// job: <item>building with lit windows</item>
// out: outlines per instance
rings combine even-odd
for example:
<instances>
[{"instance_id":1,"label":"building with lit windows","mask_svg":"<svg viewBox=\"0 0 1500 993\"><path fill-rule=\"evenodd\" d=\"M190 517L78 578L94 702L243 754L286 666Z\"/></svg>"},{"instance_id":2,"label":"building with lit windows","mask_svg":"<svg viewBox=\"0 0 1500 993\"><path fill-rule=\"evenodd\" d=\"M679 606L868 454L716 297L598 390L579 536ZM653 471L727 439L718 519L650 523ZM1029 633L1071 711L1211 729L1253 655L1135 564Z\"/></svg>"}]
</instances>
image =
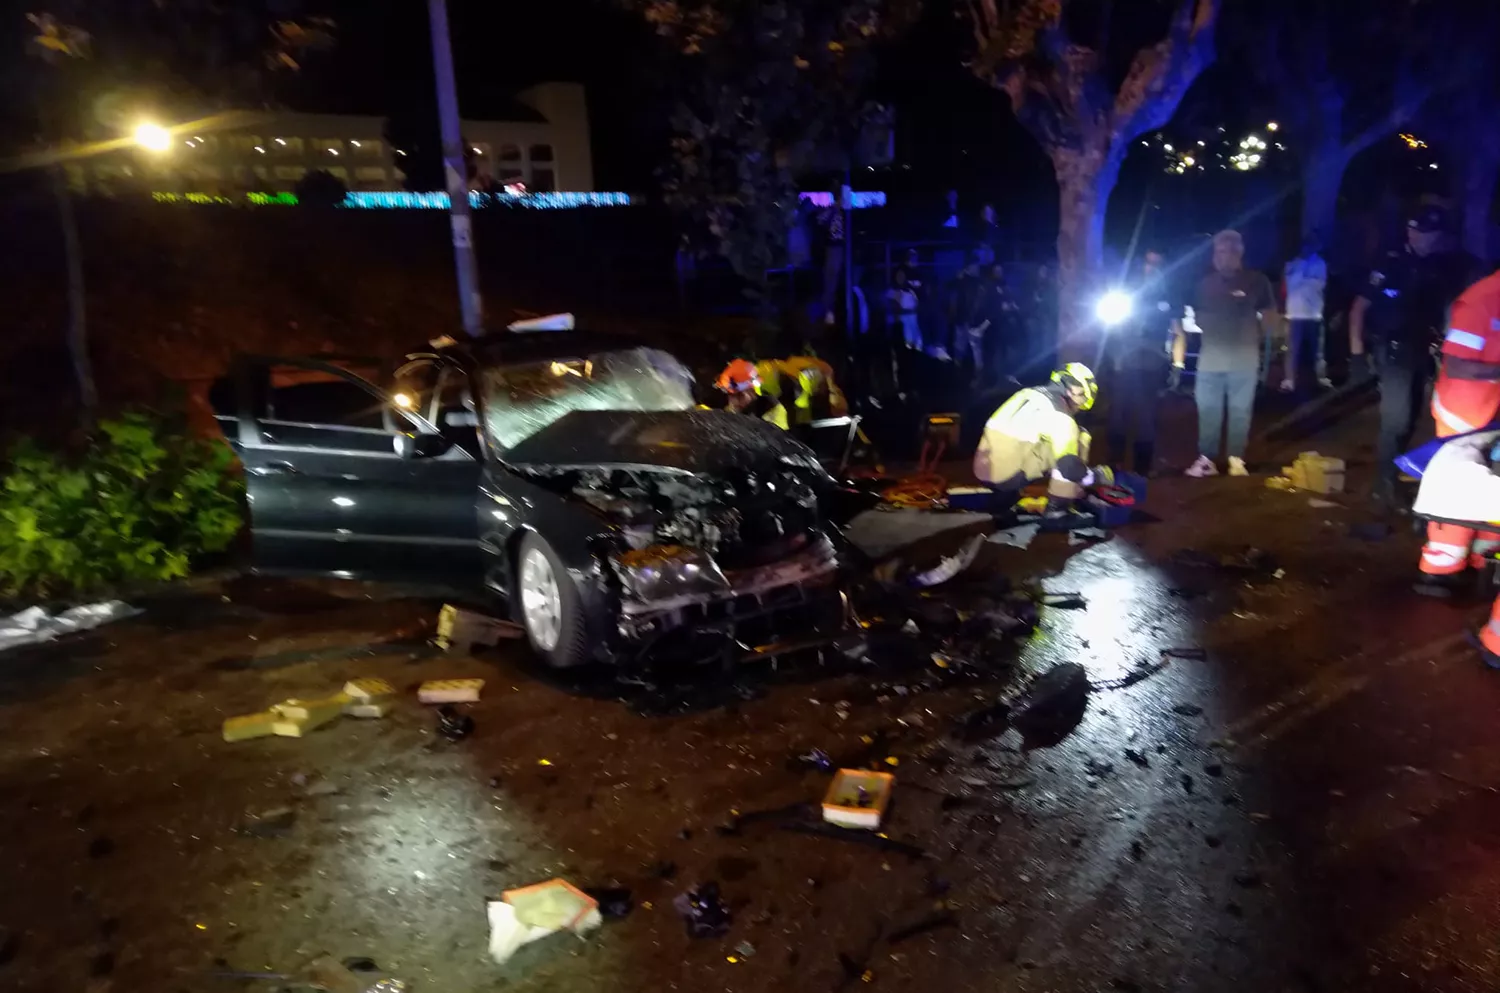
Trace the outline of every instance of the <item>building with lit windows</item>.
<instances>
[{"instance_id":1,"label":"building with lit windows","mask_svg":"<svg viewBox=\"0 0 1500 993\"><path fill-rule=\"evenodd\" d=\"M143 191L234 197L253 192L274 193L291 191L308 172L325 169L353 191L390 191L404 189L403 159L407 150L390 146L383 117L267 112L223 115L225 123L194 132L179 131L165 152L133 147L76 160L67 167L75 190L104 194ZM587 106L582 85L570 83L544 83L518 93L508 120L463 121L462 130L478 187L520 183L533 193L594 191Z\"/></svg>"}]
</instances>

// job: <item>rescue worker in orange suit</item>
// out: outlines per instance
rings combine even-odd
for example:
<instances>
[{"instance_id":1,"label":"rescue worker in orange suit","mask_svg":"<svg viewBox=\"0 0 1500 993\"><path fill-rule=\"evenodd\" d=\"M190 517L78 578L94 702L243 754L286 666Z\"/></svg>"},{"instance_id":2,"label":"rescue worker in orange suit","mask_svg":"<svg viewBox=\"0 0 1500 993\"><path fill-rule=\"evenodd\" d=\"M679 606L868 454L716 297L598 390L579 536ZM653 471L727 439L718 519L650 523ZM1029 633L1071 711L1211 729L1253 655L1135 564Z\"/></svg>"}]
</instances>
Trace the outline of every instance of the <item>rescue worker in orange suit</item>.
<instances>
[{"instance_id":1,"label":"rescue worker in orange suit","mask_svg":"<svg viewBox=\"0 0 1500 993\"><path fill-rule=\"evenodd\" d=\"M727 365L716 381L716 387L727 395L727 409L732 412L756 416L784 430L789 429L789 419L786 409L778 398L765 390L755 364L745 359L736 359Z\"/></svg>"},{"instance_id":2,"label":"rescue worker in orange suit","mask_svg":"<svg viewBox=\"0 0 1500 993\"><path fill-rule=\"evenodd\" d=\"M1491 424L1500 414L1500 272L1496 272L1467 288L1454 303L1441 348L1442 362L1431 405L1439 439L1477 431ZM1480 531L1458 524L1430 522L1420 564L1422 579L1415 588L1422 594L1443 597L1451 596L1469 567L1482 568L1486 557L1500 548L1500 533ZM1500 604L1493 620L1481 636L1485 649L1500 658Z\"/></svg>"}]
</instances>

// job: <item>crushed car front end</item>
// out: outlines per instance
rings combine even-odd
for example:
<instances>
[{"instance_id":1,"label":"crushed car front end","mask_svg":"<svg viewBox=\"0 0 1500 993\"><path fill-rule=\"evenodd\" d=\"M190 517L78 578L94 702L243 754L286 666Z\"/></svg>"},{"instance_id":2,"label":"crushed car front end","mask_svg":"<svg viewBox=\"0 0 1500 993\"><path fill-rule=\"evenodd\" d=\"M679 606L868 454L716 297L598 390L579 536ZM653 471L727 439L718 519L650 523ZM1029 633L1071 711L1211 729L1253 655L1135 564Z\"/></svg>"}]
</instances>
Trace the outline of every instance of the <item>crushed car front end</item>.
<instances>
[{"instance_id":1,"label":"crushed car front end","mask_svg":"<svg viewBox=\"0 0 1500 993\"><path fill-rule=\"evenodd\" d=\"M761 421L725 413L694 410L661 412L581 411L568 414L509 451L506 469L600 523L591 551L597 567L588 572L591 582L604 586L611 612L608 643L595 646L595 655L624 663L702 643L706 635L743 648L746 654L780 640L836 631L843 621L843 602L838 583L839 560L831 527L822 514L820 495L833 483L807 448Z\"/></svg>"}]
</instances>

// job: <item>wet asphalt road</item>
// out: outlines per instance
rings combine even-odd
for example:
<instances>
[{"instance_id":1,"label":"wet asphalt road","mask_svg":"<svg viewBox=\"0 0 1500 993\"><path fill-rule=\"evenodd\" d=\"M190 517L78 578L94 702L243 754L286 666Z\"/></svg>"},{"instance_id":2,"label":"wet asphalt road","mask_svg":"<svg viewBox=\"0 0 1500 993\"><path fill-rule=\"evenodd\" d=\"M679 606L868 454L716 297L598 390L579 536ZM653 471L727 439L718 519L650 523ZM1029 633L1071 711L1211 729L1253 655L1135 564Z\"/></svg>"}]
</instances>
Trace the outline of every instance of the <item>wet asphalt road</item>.
<instances>
[{"instance_id":1,"label":"wet asphalt road","mask_svg":"<svg viewBox=\"0 0 1500 993\"><path fill-rule=\"evenodd\" d=\"M234 581L153 604L145 616L49 649L0 657L0 988L20 991L277 989L288 981L217 978L220 971L294 972L315 955L369 956L419 990L836 990L870 988L981 990L1489 990L1500 986L1497 820L1500 816L1500 676L1478 666L1461 637L1483 610L1417 601L1405 590L1417 543L1406 531L1378 544L1347 537L1354 510L1308 507L1308 496L1264 491L1258 479L1161 482L1150 505L1161 519L1085 548L1045 535L1028 550L988 547L978 572L1042 577L1047 590L1081 592L1085 610L1043 610L1041 627L994 682L903 696L870 687L919 682L920 672L779 680L756 699L679 716L642 718L608 695L540 677L514 645L457 660L414 651L435 605L349 589ZM473 738L452 745L431 734L431 715L409 699L386 721L336 724L306 739L222 743L219 720L287 698L330 692L355 675L382 675L404 689L425 678L480 675L488 680ZM787 764L807 748L878 760L861 737L877 738L899 780L888 835L923 846L921 859L757 824L722 834L734 813L819 799L827 777ZM954 740L955 719L1059 661L1079 661L1102 688L1152 664L1166 647L1203 647L1207 660L1177 659L1137 684L1092 692L1084 722L1057 747L1023 753L1014 733L972 745ZM585 943L563 935L527 948L502 969L485 960L484 896L549 877L632 887L637 909ZM736 916L727 938L691 941L669 905L692 882L718 880ZM1171 561L1182 548L1228 553L1250 543L1271 553L1276 569L1244 574ZM237 834L247 814L290 805L297 816L281 838ZM944 910L952 923L908 936L900 933Z\"/></svg>"}]
</instances>

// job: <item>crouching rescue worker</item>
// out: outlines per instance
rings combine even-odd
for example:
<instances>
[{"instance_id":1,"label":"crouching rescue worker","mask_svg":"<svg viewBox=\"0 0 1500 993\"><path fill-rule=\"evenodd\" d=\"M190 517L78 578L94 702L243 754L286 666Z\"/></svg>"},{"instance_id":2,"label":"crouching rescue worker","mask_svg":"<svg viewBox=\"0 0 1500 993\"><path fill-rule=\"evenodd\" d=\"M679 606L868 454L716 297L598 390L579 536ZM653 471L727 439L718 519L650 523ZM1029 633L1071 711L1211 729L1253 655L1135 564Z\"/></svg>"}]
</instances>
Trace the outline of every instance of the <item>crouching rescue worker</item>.
<instances>
[{"instance_id":1,"label":"crouching rescue worker","mask_svg":"<svg viewBox=\"0 0 1500 993\"><path fill-rule=\"evenodd\" d=\"M764 392L785 406L792 425L806 425L815 420L846 415L848 411L847 401L834 380L832 366L813 355L795 354L783 359L768 359L754 363Z\"/></svg>"},{"instance_id":2,"label":"crouching rescue worker","mask_svg":"<svg viewBox=\"0 0 1500 993\"><path fill-rule=\"evenodd\" d=\"M1099 392L1093 373L1081 363L1071 363L1053 373L1048 385L1022 389L1000 406L986 423L982 439L974 458L974 475L1002 495L1002 502L1014 503L1024 485L1044 479L1048 479L1048 513L1065 513L1093 480L1087 462L1090 437L1076 422L1075 414L1092 408Z\"/></svg>"},{"instance_id":3,"label":"crouching rescue worker","mask_svg":"<svg viewBox=\"0 0 1500 993\"><path fill-rule=\"evenodd\" d=\"M745 359L735 359L722 371L716 382L716 387L727 395L727 411L757 416L783 430L789 429L788 412L776 395L766 390L755 364Z\"/></svg>"},{"instance_id":4,"label":"crouching rescue worker","mask_svg":"<svg viewBox=\"0 0 1500 993\"><path fill-rule=\"evenodd\" d=\"M1431 404L1438 438L1445 438L1477 431L1490 425L1500 414L1500 271L1468 287L1453 304L1441 348L1442 361ZM1451 597L1469 567L1482 568L1485 558L1500 548L1500 532L1479 530L1461 524L1435 520L1428 524L1428 534L1420 562L1421 580L1415 589L1428 596ZM1500 658L1500 613L1496 614L1482 636L1486 650ZM1424 474L1422 491L1429 506L1435 498L1435 488L1455 484L1431 480ZM1500 505L1488 509L1488 520L1500 520Z\"/></svg>"}]
</instances>

